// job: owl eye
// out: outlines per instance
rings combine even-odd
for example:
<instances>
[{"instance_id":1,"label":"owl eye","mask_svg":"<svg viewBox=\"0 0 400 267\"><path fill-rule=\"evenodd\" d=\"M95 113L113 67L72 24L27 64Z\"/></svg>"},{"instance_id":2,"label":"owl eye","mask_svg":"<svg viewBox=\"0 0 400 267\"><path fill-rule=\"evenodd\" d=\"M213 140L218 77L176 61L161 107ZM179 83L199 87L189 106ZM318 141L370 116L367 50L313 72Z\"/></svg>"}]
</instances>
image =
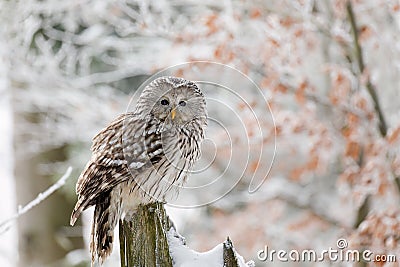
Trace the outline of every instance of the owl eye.
<instances>
[{"instance_id":1,"label":"owl eye","mask_svg":"<svg viewBox=\"0 0 400 267\"><path fill-rule=\"evenodd\" d=\"M162 104L160 105L169 105L169 101L166 99L162 99L160 103Z\"/></svg>"},{"instance_id":2,"label":"owl eye","mask_svg":"<svg viewBox=\"0 0 400 267\"><path fill-rule=\"evenodd\" d=\"M179 102L179 105L182 106L186 106L186 101L183 101L183 100Z\"/></svg>"}]
</instances>

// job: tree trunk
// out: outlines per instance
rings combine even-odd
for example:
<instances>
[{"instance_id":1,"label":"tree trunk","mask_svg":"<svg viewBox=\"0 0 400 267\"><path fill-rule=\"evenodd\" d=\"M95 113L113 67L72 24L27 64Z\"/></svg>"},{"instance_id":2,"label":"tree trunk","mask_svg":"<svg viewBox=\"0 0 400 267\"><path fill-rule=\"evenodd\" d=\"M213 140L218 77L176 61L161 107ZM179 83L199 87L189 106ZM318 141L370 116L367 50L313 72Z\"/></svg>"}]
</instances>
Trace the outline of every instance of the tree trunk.
<instances>
[{"instance_id":1,"label":"tree trunk","mask_svg":"<svg viewBox=\"0 0 400 267\"><path fill-rule=\"evenodd\" d=\"M63 230L69 219L69 215L63 207L69 207L74 204L68 202L65 196L62 192L55 192L48 201L45 201L27 213L18 220L18 224L19 266L23 267L28 266L42 266L54 264L64 259L66 255L72 246L82 247L83 243L81 239L70 239ZM40 153L36 155L24 155L22 147L24 143L20 142L16 144L17 150L15 161L15 172L17 203L24 205L36 198L37 194L47 189L52 182L51 176L42 174L39 169L40 164L47 163L52 159L56 161L57 157L64 157L64 148L56 149L47 153Z\"/></svg>"},{"instance_id":2,"label":"tree trunk","mask_svg":"<svg viewBox=\"0 0 400 267\"><path fill-rule=\"evenodd\" d=\"M18 243L19 259L18 266L42 266L54 264L58 264L73 247L83 247L83 242L82 238L70 237L64 230L69 220L69 213L62 207L69 207L74 206L64 193L57 191L51 196L50 200L42 203L30 211L18 220ZM14 171L16 188L16 200L18 204L24 205L36 198L39 193L45 191L53 182L53 175L49 175L40 170L41 165L49 164L65 161L67 157L68 146L67 144L44 151L40 149L35 152L28 152L26 147L31 145L32 140L27 137L28 129L22 128L23 122L30 120L33 124L37 119L38 114L18 111L14 109L14 146L15 150L14 157L15 167ZM43 126L37 123L37 127L43 127ZM47 129L42 129L45 134ZM21 90L18 87L14 90Z\"/></svg>"}]
</instances>

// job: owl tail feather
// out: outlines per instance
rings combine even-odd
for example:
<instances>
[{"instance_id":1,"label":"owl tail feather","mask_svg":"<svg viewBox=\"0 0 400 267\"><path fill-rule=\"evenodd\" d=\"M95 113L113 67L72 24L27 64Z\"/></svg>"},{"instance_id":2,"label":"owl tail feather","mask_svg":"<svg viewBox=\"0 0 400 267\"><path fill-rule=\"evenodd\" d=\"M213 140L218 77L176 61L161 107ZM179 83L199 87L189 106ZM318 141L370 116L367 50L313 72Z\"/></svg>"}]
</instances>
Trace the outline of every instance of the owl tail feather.
<instances>
[{"instance_id":1,"label":"owl tail feather","mask_svg":"<svg viewBox=\"0 0 400 267\"><path fill-rule=\"evenodd\" d=\"M114 210L110 202L111 198L110 193L99 201L95 208L92 226L90 249L92 260L92 267L97 259L101 265L110 254L111 254L113 247L114 229L118 221L117 213L111 210Z\"/></svg>"},{"instance_id":2,"label":"owl tail feather","mask_svg":"<svg viewBox=\"0 0 400 267\"><path fill-rule=\"evenodd\" d=\"M73 211L72 212L70 220L70 225L73 227L76 221L79 217L82 212L85 208L83 199L79 199L75 206Z\"/></svg>"}]
</instances>

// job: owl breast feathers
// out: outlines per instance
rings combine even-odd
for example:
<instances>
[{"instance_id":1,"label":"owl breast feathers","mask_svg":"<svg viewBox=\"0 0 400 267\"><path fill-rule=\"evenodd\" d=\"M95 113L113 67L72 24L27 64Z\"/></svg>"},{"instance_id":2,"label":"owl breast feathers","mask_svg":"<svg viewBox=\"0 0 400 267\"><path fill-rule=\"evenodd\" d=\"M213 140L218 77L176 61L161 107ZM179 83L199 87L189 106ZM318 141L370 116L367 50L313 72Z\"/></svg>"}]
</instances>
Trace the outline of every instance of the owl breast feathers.
<instances>
[{"instance_id":1,"label":"owl breast feathers","mask_svg":"<svg viewBox=\"0 0 400 267\"><path fill-rule=\"evenodd\" d=\"M183 78L169 77L162 77L154 80L144 89L137 103L135 111L123 114L116 118L113 122L94 137L92 148L92 157L79 177L76 187L78 199L71 216L71 225L73 225L83 210L91 206L95 206L90 247L93 265L97 258L102 263L112 251L113 236L114 228L121 217L131 215L139 204L145 204L157 201L167 202L177 195L194 163L200 157L200 148L207 122L207 115L205 98L196 84Z\"/></svg>"}]
</instances>

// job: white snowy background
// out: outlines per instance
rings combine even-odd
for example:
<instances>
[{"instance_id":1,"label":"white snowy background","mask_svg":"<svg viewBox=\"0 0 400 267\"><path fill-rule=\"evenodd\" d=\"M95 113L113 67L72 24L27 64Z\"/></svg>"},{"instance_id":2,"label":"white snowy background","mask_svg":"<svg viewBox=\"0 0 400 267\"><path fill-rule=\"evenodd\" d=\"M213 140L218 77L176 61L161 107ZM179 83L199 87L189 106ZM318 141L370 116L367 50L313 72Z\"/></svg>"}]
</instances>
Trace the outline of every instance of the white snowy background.
<instances>
[{"instance_id":1,"label":"white snowy background","mask_svg":"<svg viewBox=\"0 0 400 267\"><path fill-rule=\"evenodd\" d=\"M0 208L0 222L14 215L19 205L25 205L61 177L70 165L74 171L65 186L22 217L0 236L0 266L89 266L88 242L92 212L88 210L79 224L71 229L68 218L75 200L74 183L90 155L90 141L93 135L128 108L130 99L145 80L157 71L185 62L210 61L228 65L200 63L176 66L165 72L199 81L208 99L211 122L198 169L212 163L204 172L196 173L189 182L189 186L199 188L185 190L168 211L190 248L202 252L210 250L230 236L238 252L247 260L253 259L258 267L268 264L257 260L257 251L267 245L272 249L327 249L335 246L339 237L347 238L350 248L400 255L400 214L399 203L400 181L400 3L396 0L323 1L309 0L267 1L161 1L80 0L68 1L50 0L0 1L0 171L2 204ZM359 47L355 39L348 3L353 9ZM106 266L117 266L118 256L117 246ZM378 97L383 119L379 117L370 88ZM264 180L268 173L268 179L254 194L248 193ZM205 82L221 83L232 91ZM386 130L378 127L384 118ZM330 261L318 265L330 266Z\"/></svg>"}]
</instances>

